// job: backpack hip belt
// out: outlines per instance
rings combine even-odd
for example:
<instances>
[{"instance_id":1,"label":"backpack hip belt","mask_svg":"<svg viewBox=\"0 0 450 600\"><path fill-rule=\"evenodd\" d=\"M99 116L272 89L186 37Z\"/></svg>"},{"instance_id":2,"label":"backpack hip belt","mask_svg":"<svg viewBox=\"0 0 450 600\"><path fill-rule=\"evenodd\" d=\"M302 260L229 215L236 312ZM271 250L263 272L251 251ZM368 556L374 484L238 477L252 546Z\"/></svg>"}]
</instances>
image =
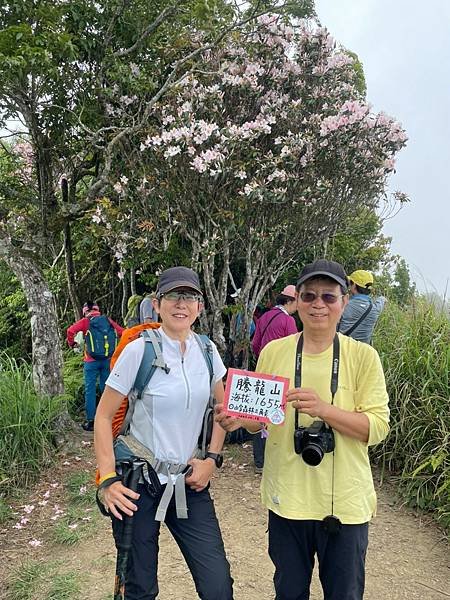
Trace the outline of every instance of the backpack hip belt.
<instances>
[{"instance_id":1,"label":"backpack hip belt","mask_svg":"<svg viewBox=\"0 0 450 600\"><path fill-rule=\"evenodd\" d=\"M156 511L155 520L164 522L168 506L175 490L175 501L177 518L188 518L186 497L185 490L185 476L190 474L190 465L173 463L156 458L153 452L135 438L131 433L127 435L119 435L114 442L114 448L116 460L119 461L124 458L127 453L129 458L137 458L148 462L156 473L165 475L168 479L167 484ZM149 485L152 485L147 469L143 468L142 477ZM175 482L171 477L175 476ZM194 453L194 458L198 453Z\"/></svg>"}]
</instances>

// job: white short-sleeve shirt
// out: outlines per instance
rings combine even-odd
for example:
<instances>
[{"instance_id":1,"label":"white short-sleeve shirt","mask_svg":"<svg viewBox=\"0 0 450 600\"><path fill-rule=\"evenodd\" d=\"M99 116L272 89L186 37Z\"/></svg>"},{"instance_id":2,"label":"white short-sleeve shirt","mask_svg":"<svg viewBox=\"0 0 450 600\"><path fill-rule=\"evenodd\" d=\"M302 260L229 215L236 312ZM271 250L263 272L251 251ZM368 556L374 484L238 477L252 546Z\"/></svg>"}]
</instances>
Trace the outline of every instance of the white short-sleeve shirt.
<instances>
[{"instance_id":1,"label":"white short-sleeve shirt","mask_svg":"<svg viewBox=\"0 0 450 600\"><path fill-rule=\"evenodd\" d=\"M161 368L156 369L141 399L136 401L135 409L130 427L130 433L153 452L158 459L178 464L184 464L193 456L201 429L204 414L210 392L209 370L202 351L193 334L186 339L186 352L182 355L180 342L167 336L162 329L157 330L161 336L163 355L166 363L170 370L168 374ZM125 346L109 376L106 385L127 396L134 384L138 369L144 353L144 340L140 338ZM213 361L214 383L220 380L227 372L214 343L210 342L213 349Z\"/></svg>"}]
</instances>

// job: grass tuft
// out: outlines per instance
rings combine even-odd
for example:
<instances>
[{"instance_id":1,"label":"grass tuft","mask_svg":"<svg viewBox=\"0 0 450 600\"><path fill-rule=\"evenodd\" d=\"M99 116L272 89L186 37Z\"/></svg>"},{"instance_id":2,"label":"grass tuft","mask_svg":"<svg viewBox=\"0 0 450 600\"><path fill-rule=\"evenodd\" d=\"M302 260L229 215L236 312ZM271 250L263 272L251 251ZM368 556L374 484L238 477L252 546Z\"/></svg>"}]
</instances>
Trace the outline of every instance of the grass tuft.
<instances>
[{"instance_id":1,"label":"grass tuft","mask_svg":"<svg viewBox=\"0 0 450 600\"><path fill-rule=\"evenodd\" d=\"M44 600L78 600L80 596L80 582L76 574L72 571L66 572L60 570L64 567L60 561L46 562L30 561L28 560L19 565L12 574L7 584L5 600L33 600L40 597Z\"/></svg>"}]
</instances>

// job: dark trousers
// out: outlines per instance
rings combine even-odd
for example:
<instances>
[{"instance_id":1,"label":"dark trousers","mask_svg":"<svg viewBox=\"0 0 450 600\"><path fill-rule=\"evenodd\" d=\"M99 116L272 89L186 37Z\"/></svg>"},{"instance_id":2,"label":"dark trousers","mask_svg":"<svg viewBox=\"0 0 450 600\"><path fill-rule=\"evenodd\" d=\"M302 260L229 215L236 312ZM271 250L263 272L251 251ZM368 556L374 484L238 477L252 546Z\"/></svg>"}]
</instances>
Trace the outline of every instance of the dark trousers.
<instances>
[{"instance_id":1,"label":"dark trousers","mask_svg":"<svg viewBox=\"0 0 450 600\"><path fill-rule=\"evenodd\" d=\"M265 450L266 438L261 436L261 433L258 432L252 436L253 438L253 451L254 465L259 468L262 468L264 465L264 454Z\"/></svg>"},{"instance_id":2,"label":"dark trousers","mask_svg":"<svg viewBox=\"0 0 450 600\"><path fill-rule=\"evenodd\" d=\"M276 593L276 600L308 600L310 596L310 586L314 564L314 558L317 553L319 568L319 575L324 594L324 600L361 600L364 594L365 572L365 560L368 541L368 523L357 525L343 525L338 533L333 534L325 532L321 521L284 519L269 510L269 555L275 566L274 582Z\"/></svg>"},{"instance_id":3,"label":"dark trousers","mask_svg":"<svg viewBox=\"0 0 450 600\"><path fill-rule=\"evenodd\" d=\"M165 522L181 551L191 572L199 598L205 600L233 600L232 581L230 574L230 567L225 555L224 547L212 500L207 489L197 493L186 486L186 494L189 519L177 519L173 497L168 508ZM153 498L148 494L143 485L139 485L140 498L137 502L138 508L133 517L133 541L128 560L125 600L154 600L159 593L157 575L160 523L154 519L160 496ZM122 523L113 517L113 533L116 540L120 539Z\"/></svg>"}]
</instances>

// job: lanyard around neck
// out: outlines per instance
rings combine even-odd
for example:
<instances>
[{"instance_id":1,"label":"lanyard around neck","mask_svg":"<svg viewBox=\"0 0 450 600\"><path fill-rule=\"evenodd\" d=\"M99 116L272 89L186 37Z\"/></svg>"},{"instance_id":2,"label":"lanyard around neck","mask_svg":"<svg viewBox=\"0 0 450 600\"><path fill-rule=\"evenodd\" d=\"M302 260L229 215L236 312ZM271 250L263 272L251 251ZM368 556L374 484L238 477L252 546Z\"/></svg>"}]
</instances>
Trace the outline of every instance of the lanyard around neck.
<instances>
[{"instance_id":1,"label":"lanyard around neck","mask_svg":"<svg viewBox=\"0 0 450 600\"><path fill-rule=\"evenodd\" d=\"M333 341L333 353L330 384L331 398L331 403L333 406L334 398L338 388L339 367L340 357L340 344L338 335L336 334ZM295 388L301 388L301 375L304 339L303 338L303 334L301 334L297 343L295 369ZM295 428L298 428L298 409L295 412Z\"/></svg>"}]
</instances>

